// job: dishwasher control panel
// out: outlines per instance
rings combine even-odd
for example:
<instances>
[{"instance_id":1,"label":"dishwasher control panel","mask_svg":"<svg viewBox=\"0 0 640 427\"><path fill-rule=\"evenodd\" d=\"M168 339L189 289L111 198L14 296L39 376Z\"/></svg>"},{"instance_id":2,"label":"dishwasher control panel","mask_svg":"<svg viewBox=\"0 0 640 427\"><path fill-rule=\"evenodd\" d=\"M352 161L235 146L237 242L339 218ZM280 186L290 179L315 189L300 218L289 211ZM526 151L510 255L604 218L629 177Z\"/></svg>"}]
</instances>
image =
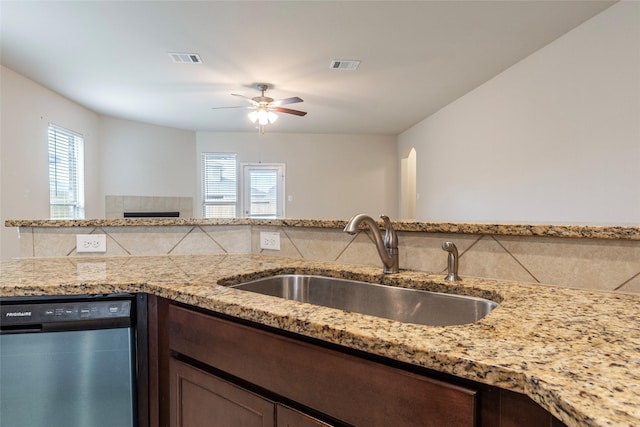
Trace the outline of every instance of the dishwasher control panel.
<instances>
[{"instance_id":1,"label":"dishwasher control panel","mask_svg":"<svg viewBox=\"0 0 640 427\"><path fill-rule=\"evenodd\" d=\"M63 301L47 302L46 300L33 303L0 304L0 325L4 328L9 326L68 323L108 321L131 318L132 300L79 301Z\"/></svg>"}]
</instances>

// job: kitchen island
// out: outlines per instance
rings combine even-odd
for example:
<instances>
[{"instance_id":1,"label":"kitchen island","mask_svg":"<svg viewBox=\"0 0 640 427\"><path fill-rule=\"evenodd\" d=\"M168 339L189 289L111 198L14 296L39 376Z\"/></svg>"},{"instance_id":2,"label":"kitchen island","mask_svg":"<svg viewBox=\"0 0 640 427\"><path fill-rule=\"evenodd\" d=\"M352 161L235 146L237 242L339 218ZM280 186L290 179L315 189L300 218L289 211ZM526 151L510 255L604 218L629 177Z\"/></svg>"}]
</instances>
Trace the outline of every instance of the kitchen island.
<instances>
[{"instance_id":1,"label":"kitchen island","mask_svg":"<svg viewBox=\"0 0 640 427\"><path fill-rule=\"evenodd\" d=\"M443 276L411 271L384 276L379 268L256 255L179 255L161 256L32 258L2 261L0 265L0 296L83 294L142 292L307 337L526 395L568 426L640 425L640 332L636 326L640 317L640 296L466 277L460 282L446 282ZM439 327L408 324L241 291L225 286L278 273L315 274L482 297L498 302L499 306L479 322L470 325Z\"/></svg>"}]
</instances>

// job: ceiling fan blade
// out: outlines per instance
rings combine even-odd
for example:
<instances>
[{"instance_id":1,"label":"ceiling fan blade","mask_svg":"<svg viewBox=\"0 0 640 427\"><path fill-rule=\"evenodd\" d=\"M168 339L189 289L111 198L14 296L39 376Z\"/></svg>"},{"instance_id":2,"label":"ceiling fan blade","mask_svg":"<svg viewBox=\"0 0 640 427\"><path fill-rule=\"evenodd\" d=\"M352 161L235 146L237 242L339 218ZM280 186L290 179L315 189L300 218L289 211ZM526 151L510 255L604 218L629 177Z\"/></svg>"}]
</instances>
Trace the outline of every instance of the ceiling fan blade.
<instances>
[{"instance_id":1,"label":"ceiling fan blade","mask_svg":"<svg viewBox=\"0 0 640 427\"><path fill-rule=\"evenodd\" d=\"M308 113L307 112L281 107L270 107L270 110L285 113L291 114L299 116L304 116Z\"/></svg>"},{"instance_id":2,"label":"ceiling fan blade","mask_svg":"<svg viewBox=\"0 0 640 427\"><path fill-rule=\"evenodd\" d=\"M302 102L304 100L298 97L289 97L291 98L287 98L274 101L270 104L273 106L277 106L290 104Z\"/></svg>"},{"instance_id":3,"label":"ceiling fan blade","mask_svg":"<svg viewBox=\"0 0 640 427\"><path fill-rule=\"evenodd\" d=\"M224 107L212 107L212 109L254 109L254 107L252 106L228 106Z\"/></svg>"},{"instance_id":4,"label":"ceiling fan blade","mask_svg":"<svg viewBox=\"0 0 640 427\"><path fill-rule=\"evenodd\" d=\"M240 97L245 99L252 104L257 106L258 104L257 102L252 99L240 94L237 94L233 93L230 95Z\"/></svg>"}]
</instances>

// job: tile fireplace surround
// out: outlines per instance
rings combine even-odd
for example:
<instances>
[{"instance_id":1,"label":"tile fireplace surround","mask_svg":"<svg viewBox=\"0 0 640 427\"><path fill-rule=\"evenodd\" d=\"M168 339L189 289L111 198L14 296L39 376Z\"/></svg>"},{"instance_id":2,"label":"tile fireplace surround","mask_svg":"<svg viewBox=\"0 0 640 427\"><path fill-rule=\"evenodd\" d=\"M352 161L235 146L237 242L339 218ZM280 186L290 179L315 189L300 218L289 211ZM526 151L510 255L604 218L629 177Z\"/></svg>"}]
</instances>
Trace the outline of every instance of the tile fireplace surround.
<instances>
[{"instance_id":1,"label":"tile fireplace surround","mask_svg":"<svg viewBox=\"0 0 640 427\"><path fill-rule=\"evenodd\" d=\"M442 241L452 241L457 245L460 255L460 275L623 292L640 293L640 227L606 226L509 225L408 222L393 222L399 235L400 268L431 272L445 272L448 255L440 249ZM49 257L82 256L96 262L103 256L126 256L196 254L258 253L287 257L383 267L368 232L363 231L354 236L342 232L346 220L252 220L248 219L216 220L176 218L172 219L103 219L74 221L24 220L7 220L5 226L17 228L21 244L21 257ZM106 254L76 254L75 234L107 234L107 250ZM280 232L281 247L279 251L260 249L259 240L260 232Z\"/></svg>"},{"instance_id":2,"label":"tile fireplace surround","mask_svg":"<svg viewBox=\"0 0 640 427\"><path fill-rule=\"evenodd\" d=\"M105 198L105 204L106 218L123 218L125 212L147 212L170 211L179 212L179 216L185 218L189 218L193 216L193 197L163 197L141 196L125 196L107 195Z\"/></svg>"}]
</instances>

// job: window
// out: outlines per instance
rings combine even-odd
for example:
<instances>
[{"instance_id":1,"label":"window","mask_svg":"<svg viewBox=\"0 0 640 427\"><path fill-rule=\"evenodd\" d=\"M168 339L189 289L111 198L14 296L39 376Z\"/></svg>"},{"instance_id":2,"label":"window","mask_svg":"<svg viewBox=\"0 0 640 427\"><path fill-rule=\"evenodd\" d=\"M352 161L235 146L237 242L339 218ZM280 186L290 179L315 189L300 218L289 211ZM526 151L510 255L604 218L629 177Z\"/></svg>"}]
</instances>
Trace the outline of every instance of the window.
<instances>
[{"instance_id":1,"label":"window","mask_svg":"<svg viewBox=\"0 0 640 427\"><path fill-rule=\"evenodd\" d=\"M202 213L204 218L234 218L240 216L252 218L284 218L284 164L242 164L242 185L238 186L237 158L235 153L202 153Z\"/></svg>"},{"instance_id":2,"label":"window","mask_svg":"<svg viewBox=\"0 0 640 427\"><path fill-rule=\"evenodd\" d=\"M202 184L203 218L235 218L237 214L237 177L236 154L202 153Z\"/></svg>"},{"instance_id":3,"label":"window","mask_svg":"<svg viewBox=\"0 0 640 427\"><path fill-rule=\"evenodd\" d=\"M251 218L284 218L284 180L285 176L284 172L285 168L285 164L243 164L243 202L244 216Z\"/></svg>"},{"instance_id":4,"label":"window","mask_svg":"<svg viewBox=\"0 0 640 427\"><path fill-rule=\"evenodd\" d=\"M49 172L50 196L50 219L84 219L84 200L84 141L81 135L63 128L50 124L48 130Z\"/></svg>"}]
</instances>

